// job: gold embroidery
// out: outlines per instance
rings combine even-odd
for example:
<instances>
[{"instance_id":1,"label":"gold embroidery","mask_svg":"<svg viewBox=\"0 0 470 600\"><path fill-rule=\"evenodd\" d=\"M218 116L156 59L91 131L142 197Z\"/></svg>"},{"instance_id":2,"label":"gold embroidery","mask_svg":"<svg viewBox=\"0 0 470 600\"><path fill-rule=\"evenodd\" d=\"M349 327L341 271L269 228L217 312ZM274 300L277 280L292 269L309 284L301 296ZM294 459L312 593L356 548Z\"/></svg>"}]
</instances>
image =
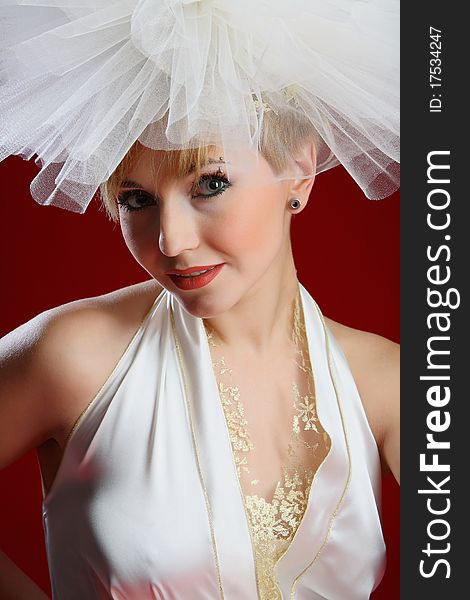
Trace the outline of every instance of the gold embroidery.
<instances>
[{"instance_id":1,"label":"gold embroidery","mask_svg":"<svg viewBox=\"0 0 470 600\"><path fill-rule=\"evenodd\" d=\"M295 433L300 433L299 418L304 424L304 430L313 430L318 433L318 431L315 422L317 419L315 409L315 405L308 395L303 397L301 397L296 383L294 381L293 388L294 396L297 400L294 406L299 414L293 416L293 429Z\"/></svg>"},{"instance_id":2,"label":"gold embroidery","mask_svg":"<svg viewBox=\"0 0 470 600\"><path fill-rule=\"evenodd\" d=\"M282 464L282 479L278 481L271 502L259 494L246 494L244 499L256 557L258 586L261 600L275 600L281 598L275 575L275 565L291 543L305 512L312 483L316 470L328 452L331 439L321 426L316 413L315 392L313 388L313 376L306 341L306 330L300 308L300 291L299 288L294 305L292 338L295 350L295 363L303 375L302 381L307 393L301 394L298 383L293 381L292 392L294 412L289 444L287 448L288 464ZM248 457L254 446L249 434L248 425L238 386L225 379L233 377L232 369L227 367L225 357L213 361L220 397L228 427L233 454L239 479L243 473L250 474ZM204 322L210 348L217 348L214 331ZM261 479L250 479L249 484L254 487L259 485Z\"/></svg>"},{"instance_id":3,"label":"gold embroidery","mask_svg":"<svg viewBox=\"0 0 470 600\"><path fill-rule=\"evenodd\" d=\"M218 385L219 394L222 402L232 445L238 475L239 477L242 469L245 473L249 473L247 458L240 453L246 453L254 447L247 431L247 421L244 415L244 409L243 405L240 401L240 395L238 387L232 386L226 386L220 381ZM217 372L221 375L227 372L232 375L232 370L225 367L225 360L223 356L220 361L212 363L215 369L220 368Z\"/></svg>"}]
</instances>

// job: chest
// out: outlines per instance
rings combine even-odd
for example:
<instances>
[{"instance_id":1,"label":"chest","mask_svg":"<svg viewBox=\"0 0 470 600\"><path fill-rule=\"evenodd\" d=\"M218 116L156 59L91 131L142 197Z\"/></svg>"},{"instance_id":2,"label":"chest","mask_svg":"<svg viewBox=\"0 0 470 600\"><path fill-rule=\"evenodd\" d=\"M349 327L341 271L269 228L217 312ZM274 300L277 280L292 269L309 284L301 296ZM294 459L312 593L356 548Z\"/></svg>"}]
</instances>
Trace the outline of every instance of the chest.
<instances>
[{"instance_id":1,"label":"chest","mask_svg":"<svg viewBox=\"0 0 470 600\"><path fill-rule=\"evenodd\" d=\"M363 581L366 569L370 587L378 572L383 549L373 495L368 462L371 452L363 447L368 431L362 431L354 409L343 418L354 433L350 451L344 435L338 397L347 406L355 402L346 373L338 379L342 384L336 392L329 379L325 361L314 369L318 420L333 441L310 490L309 505L294 537L280 554L268 553L265 561L261 548L278 548L269 533L276 527L280 538L288 539L297 514L293 503L284 511L283 522L272 523L273 487L280 481L279 470L289 452L284 450L296 423L303 436L310 435L315 421L306 414L297 419L292 400L292 379L274 369L269 387L251 376L232 385L245 400L242 412L253 447L245 453L254 478L258 467L266 487L252 494L238 475L230 424L216 374L210 364L200 329L190 330L191 322L176 321L179 343L163 327L163 334L149 335L130 365L117 370L83 418L70 441L56 483L43 509L49 560L57 588L66 596L71 584L69 572L81 575L75 585L79 597L92 597L98 581L106 582L108 593L145 598L262 598L260 590L270 590L273 585L287 598L302 577L306 597L332 597L331 581L343 597L364 598L366 592L350 593L350 578ZM309 563L320 554L326 557L319 565L326 572L319 577ZM257 510L266 527L254 529L250 520ZM234 438L246 442L243 424L238 424ZM301 396L308 395L299 388L309 382L300 375L296 382ZM276 464L269 479L262 463ZM369 556L356 556L358 546L370 549ZM229 399L234 407L237 391L233 389ZM264 398L265 408L255 413L249 410L260 406ZM344 564L344 585L338 563ZM290 488L299 499L303 491ZM255 395L257 401L249 404L250 393ZM332 522L337 517L333 533L329 534ZM334 564L334 574L326 568ZM253 371L264 370L259 364Z\"/></svg>"},{"instance_id":2,"label":"chest","mask_svg":"<svg viewBox=\"0 0 470 600\"><path fill-rule=\"evenodd\" d=\"M308 492L308 483L329 449L329 439L318 417L316 409L315 385L310 362L292 353L292 357L275 355L263 359L233 354L211 342L211 356L214 378L223 412L234 461L244 496L256 495L271 504L277 490L284 487L287 480L296 480L303 493Z\"/></svg>"}]
</instances>

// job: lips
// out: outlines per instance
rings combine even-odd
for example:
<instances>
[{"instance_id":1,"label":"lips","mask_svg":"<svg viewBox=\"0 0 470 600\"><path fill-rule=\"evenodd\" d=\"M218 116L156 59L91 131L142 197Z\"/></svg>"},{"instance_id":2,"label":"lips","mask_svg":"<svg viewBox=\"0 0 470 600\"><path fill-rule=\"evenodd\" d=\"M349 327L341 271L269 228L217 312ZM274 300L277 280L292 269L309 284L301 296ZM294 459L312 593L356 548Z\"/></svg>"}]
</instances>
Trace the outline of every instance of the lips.
<instances>
[{"instance_id":1,"label":"lips","mask_svg":"<svg viewBox=\"0 0 470 600\"><path fill-rule=\"evenodd\" d=\"M201 272L210 270L220 265L206 265L204 266L196 266L184 269L175 269L167 272L166 275L182 275L197 274L201 274Z\"/></svg>"},{"instance_id":2,"label":"lips","mask_svg":"<svg viewBox=\"0 0 470 600\"><path fill-rule=\"evenodd\" d=\"M177 287L183 290L194 290L205 286L211 282L216 277L223 267L224 263L222 264L204 267L194 267L187 269L166 273Z\"/></svg>"}]
</instances>

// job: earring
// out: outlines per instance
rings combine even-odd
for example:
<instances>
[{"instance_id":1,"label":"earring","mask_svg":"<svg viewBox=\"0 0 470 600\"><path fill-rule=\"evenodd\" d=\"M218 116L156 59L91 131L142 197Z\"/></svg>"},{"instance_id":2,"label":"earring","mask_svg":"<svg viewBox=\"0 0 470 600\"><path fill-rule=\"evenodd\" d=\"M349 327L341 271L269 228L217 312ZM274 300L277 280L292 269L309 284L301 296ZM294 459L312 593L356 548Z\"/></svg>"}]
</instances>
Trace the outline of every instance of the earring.
<instances>
[{"instance_id":1,"label":"earring","mask_svg":"<svg viewBox=\"0 0 470 600\"><path fill-rule=\"evenodd\" d=\"M289 202L289 206L294 210L295 210L299 209L301 205L301 201L297 198L291 198Z\"/></svg>"}]
</instances>

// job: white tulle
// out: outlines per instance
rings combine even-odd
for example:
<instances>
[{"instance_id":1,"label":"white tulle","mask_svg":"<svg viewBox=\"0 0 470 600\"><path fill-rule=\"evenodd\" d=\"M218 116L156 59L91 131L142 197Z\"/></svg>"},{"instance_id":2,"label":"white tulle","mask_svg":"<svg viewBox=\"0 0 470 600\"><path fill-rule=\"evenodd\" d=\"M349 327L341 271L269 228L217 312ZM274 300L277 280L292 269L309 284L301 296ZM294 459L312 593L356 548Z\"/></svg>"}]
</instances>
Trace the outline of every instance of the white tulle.
<instances>
[{"instance_id":1,"label":"white tulle","mask_svg":"<svg viewBox=\"0 0 470 600\"><path fill-rule=\"evenodd\" d=\"M399 186L399 1L395 0L99 0L33 0L10 2L0 0L1 36L0 160L11 154L35 158L42 168L30 186L33 197L39 202L83 212L100 184L110 176L136 139L150 148L165 150L184 148L199 139L216 141L228 156L231 148L246 144L257 151L267 110L290 111L308 118L323 140L318 156L317 173L342 162L369 198L384 198Z\"/></svg>"}]
</instances>

